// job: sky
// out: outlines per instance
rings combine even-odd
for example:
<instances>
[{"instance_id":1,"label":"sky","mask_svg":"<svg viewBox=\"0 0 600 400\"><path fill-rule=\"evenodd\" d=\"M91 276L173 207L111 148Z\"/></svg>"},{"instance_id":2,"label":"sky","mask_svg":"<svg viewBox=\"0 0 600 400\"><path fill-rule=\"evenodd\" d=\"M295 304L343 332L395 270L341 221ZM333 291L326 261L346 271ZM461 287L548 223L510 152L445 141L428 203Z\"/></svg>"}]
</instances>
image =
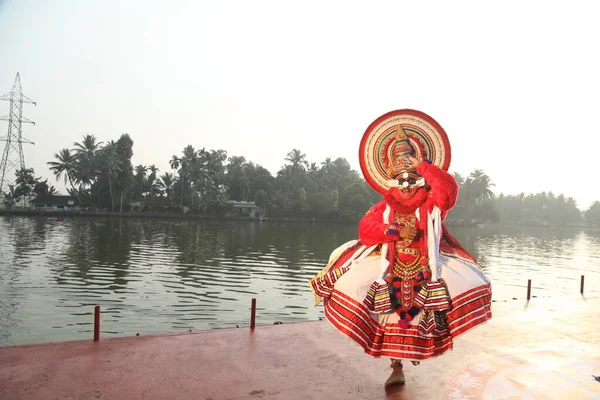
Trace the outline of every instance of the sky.
<instances>
[{"instance_id":1,"label":"sky","mask_svg":"<svg viewBox=\"0 0 600 400\"><path fill-rule=\"evenodd\" d=\"M591 184L598 169L600 90L599 15L593 1L459 1L362 1L159 1L143 0L71 1L0 0L0 95L10 91L16 74L20 73L24 94L38 103L25 106L24 116L36 122L36 126L24 125L23 135L36 143L24 147L26 164L61 188L46 168L55 153L89 133L106 142L128 132L134 142L133 164L156 165L162 172L170 170L168 160L189 144L199 149L225 149L230 156L241 155L276 174L289 151L296 147L306 154L308 161L319 164L328 157L345 157L359 172L358 149L363 132L374 119L391 110L409 108L423 111L438 121L447 133L453 150L450 171L467 175L478 167L492 178L495 193L515 194L548 191L574 197L583 210L600 197L600 188ZM0 102L0 115L8 114L8 102ZM0 120L0 137L6 135L8 124Z\"/></svg>"}]
</instances>

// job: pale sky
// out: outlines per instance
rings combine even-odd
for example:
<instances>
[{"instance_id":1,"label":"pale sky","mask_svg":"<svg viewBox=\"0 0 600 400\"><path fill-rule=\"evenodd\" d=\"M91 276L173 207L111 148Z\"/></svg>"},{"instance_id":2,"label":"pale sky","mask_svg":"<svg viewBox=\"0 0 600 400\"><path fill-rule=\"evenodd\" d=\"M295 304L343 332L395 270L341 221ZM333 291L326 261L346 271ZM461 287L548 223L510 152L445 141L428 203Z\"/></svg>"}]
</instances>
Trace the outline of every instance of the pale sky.
<instances>
[{"instance_id":1,"label":"pale sky","mask_svg":"<svg viewBox=\"0 0 600 400\"><path fill-rule=\"evenodd\" d=\"M24 93L38 104L25 106L25 116L37 123L24 126L24 136L37 144L25 147L26 164L54 183L46 164L56 152L91 132L104 142L128 132L134 141L133 164L156 164L162 171L169 170L168 160L189 143L198 148L223 149L230 155L242 155L276 173L290 149L300 148L310 161L319 163L327 157L344 157L359 171L358 146L364 131L373 120L392 109L414 108L433 116L447 131L453 151L450 171L465 175L479 167L493 179L496 193L552 191L575 197L583 210L600 197L598 186L584 187L596 180L600 106L599 13L594 1L459 1L359 1L182 1L0 0L0 95L10 91L16 72L20 72ZM8 102L0 102L0 116L8 113ZM0 120L0 136L6 136L7 123Z\"/></svg>"}]
</instances>

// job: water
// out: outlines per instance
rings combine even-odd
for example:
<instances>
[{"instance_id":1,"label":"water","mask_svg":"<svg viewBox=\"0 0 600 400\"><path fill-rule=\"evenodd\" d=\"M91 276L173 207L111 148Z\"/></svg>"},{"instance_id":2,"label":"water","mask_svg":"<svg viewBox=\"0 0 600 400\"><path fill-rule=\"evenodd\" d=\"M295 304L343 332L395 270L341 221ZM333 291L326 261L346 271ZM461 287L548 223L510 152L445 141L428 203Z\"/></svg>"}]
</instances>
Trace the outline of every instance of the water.
<instances>
[{"instance_id":1,"label":"water","mask_svg":"<svg viewBox=\"0 0 600 400\"><path fill-rule=\"evenodd\" d=\"M93 338L93 306L100 305L102 309L102 337L171 332L241 326L249 325L251 297L257 298L257 324L312 320L322 317L322 306L314 307L314 298L307 282L323 268L333 248L356 237L356 226L327 224L185 221L84 218L4 217L0 218L0 345L7 345ZM535 229L451 229L452 234L476 257L492 281L495 300L524 299L528 279L533 279L533 296L547 296L578 293L580 275L586 275L586 292L600 288L600 233Z\"/></svg>"}]
</instances>

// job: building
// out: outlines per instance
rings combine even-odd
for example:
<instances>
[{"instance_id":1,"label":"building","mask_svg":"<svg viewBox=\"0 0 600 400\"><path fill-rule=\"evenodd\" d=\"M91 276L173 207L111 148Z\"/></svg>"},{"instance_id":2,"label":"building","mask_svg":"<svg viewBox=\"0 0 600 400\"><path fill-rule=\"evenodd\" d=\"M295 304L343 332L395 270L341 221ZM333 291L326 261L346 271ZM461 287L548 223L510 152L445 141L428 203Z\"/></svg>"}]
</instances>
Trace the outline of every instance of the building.
<instances>
[{"instance_id":1,"label":"building","mask_svg":"<svg viewBox=\"0 0 600 400\"><path fill-rule=\"evenodd\" d=\"M254 202L244 201L237 201L231 200L226 202L232 206L236 215L253 218L257 218L262 219L264 216L260 208Z\"/></svg>"},{"instance_id":2,"label":"building","mask_svg":"<svg viewBox=\"0 0 600 400\"><path fill-rule=\"evenodd\" d=\"M31 203L34 210L39 211L54 211L58 212L67 211L78 211L79 209L76 198L71 196L53 195L48 196L44 196L34 199Z\"/></svg>"}]
</instances>

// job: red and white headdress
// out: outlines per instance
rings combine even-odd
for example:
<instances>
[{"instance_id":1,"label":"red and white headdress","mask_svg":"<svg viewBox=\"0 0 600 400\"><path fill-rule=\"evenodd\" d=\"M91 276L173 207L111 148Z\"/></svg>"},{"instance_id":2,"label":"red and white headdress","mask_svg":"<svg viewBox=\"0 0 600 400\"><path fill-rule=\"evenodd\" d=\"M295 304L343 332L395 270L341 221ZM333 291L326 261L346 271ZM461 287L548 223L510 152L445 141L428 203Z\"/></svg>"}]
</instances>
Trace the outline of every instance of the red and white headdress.
<instances>
[{"instance_id":1,"label":"red and white headdress","mask_svg":"<svg viewBox=\"0 0 600 400\"><path fill-rule=\"evenodd\" d=\"M402 109L389 112L381 116L371 123L363 135L359 149L359 158L361 169L366 181L377 191L383 194L387 192L390 186L390 180L396 178L398 174L410 170L410 166L405 165L403 155L410 153L417 158L430 160L435 165L445 170L449 168L451 157L451 147L445 131L434 119L422 112L409 109Z\"/></svg>"}]
</instances>

